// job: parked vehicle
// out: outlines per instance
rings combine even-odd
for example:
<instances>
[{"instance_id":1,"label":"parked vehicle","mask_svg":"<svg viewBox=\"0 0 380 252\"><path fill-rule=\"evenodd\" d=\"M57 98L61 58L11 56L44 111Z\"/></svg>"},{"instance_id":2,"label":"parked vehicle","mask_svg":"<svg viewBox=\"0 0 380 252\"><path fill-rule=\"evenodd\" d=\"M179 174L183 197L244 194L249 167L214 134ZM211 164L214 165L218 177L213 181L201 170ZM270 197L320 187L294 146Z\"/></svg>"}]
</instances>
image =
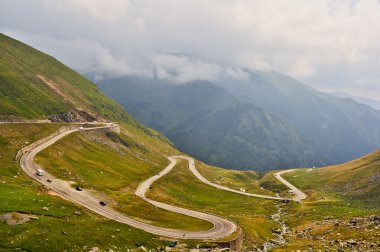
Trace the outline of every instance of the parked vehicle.
<instances>
[{"instance_id":1,"label":"parked vehicle","mask_svg":"<svg viewBox=\"0 0 380 252\"><path fill-rule=\"evenodd\" d=\"M169 245L169 247L175 247L177 245L177 241L172 241Z\"/></svg>"},{"instance_id":2,"label":"parked vehicle","mask_svg":"<svg viewBox=\"0 0 380 252\"><path fill-rule=\"evenodd\" d=\"M106 206L107 205L106 202L102 201L100 201L99 204L103 206Z\"/></svg>"},{"instance_id":3,"label":"parked vehicle","mask_svg":"<svg viewBox=\"0 0 380 252\"><path fill-rule=\"evenodd\" d=\"M75 189L78 191L82 191L83 189L79 186L78 185Z\"/></svg>"}]
</instances>

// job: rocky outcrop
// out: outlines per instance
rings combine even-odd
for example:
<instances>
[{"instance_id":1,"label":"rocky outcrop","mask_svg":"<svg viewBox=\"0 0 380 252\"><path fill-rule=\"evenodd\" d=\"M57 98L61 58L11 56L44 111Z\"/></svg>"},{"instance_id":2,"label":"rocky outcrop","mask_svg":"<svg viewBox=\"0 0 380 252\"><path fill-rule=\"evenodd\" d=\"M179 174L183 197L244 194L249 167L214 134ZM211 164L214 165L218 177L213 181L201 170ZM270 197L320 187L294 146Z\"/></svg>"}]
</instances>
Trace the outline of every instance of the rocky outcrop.
<instances>
[{"instance_id":1,"label":"rocky outcrop","mask_svg":"<svg viewBox=\"0 0 380 252\"><path fill-rule=\"evenodd\" d=\"M264 243L262 247L261 248L257 248L256 251L261 251L265 252L270 251L275 248L285 244L287 243L287 239L285 237L289 232L289 228L285 223L284 219L283 218L283 212L281 206L288 203L278 203L278 201L275 205L277 209L277 212L271 216L270 215L270 219L274 221L277 224L278 228L273 228L271 229L272 233L275 238L274 239L270 239Z\"/></svg>"},{"instance_id":2,"label":"rocky outcrop","mask_svg":"<svg viewBox=\"0 0 380 252\"><path fill-rule=\"evenodd\" d=\"M298 240L300 239L310 241L317 241L319 244L310 244L309 251L316 251L323 248L326 251L380 251L380 243L378 237L380 237L380 215L371 215L369 216L354 217L344 220L327 217L322 220L314 222L295 231L293 238ZM348 234L341 232L343 230L350 230Z\"/></svg>"},{"instance_id":3,"label":"rocky outcrop","mask_svg":"<svg viewBox=\"0 0 380 252\"><path fill-rule=\"evenodd\" d=\"M72 109L72 110L58 114L50 115L47 118L53 122L101 122L105 122L105 120L98 115L97 115L93 113L77 109Z\"/></svg>"}]
</instances>

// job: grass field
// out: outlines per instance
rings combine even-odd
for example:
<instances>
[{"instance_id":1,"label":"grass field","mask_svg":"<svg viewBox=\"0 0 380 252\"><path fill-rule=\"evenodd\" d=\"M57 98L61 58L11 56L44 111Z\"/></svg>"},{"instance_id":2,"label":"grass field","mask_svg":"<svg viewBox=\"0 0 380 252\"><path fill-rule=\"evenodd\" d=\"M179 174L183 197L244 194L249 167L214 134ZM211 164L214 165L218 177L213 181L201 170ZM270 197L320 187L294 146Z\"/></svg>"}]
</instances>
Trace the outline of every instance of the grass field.
<instances>
[{"instance_id":1,"label":"grass field","mask_svg":"<svg viewBox=\"0 0 380 252\"><path fill-rule=\"evenodd\" d=\"M320 193L334 193L350 199L363 201L367 205L380 208L380 150L379 150L356 160L340 165L327 167L316 169L302 169L284 176L291 181L307 190L316 191Z\"/></svg>"},{"instance_id":2,"label":"grass field","mask_svg":"<svg viewBox=\"0 0 380 252\"><path fill-rule=\"evenodd\" d=\"M70 135L61 140L57 143L38 154L36 161L54 175L65 180L74 182L73 186L78 185L87 190L92 190L96 193L100 193L111 206L133 218L152 224L159 226L187 230L206 230L213 227L211 223L182 215L169 212L155 207L147 203L133 194L140 182L160 172L169 163L166 158L137 144L127 137L123 135L113 135L111 139L109 134L92 132L80 133L78 132ZM115 143L115 137L119 137L124 144Z\"/></svg>"},{"instance_id":3,"label":"grass field","mask_svg":"<svg viewBox=\"0 0 380 252\"><path fill-rule=\"evenodd\" d=\"M1 74L0 79L0 119L19 118L39 119L45 118L49 115L62 113L74 108L79 108L86 111L95 113L111 120L126 121L132 124L138 124L119 104L107 97L98 90L97 86L78 73L61 63L54 58L18 41L0 33L0 70Z\"/></svg>"},{"instance_id":4,"label":"grass field","mask_svg":"<svg viewBox=\"0 0 380 252\"><path fill-rule=\"evenodd\" d=\"M24 124L10 125L2 124L0 128L0 158L1 162L0 179L0 215L11 212L29 213L39 218L20 225L9 226L4 222L0 222L0 250L14 251L18 248L29 251L41 251L86 250L95 247L105 250L111 249L116 250L136 249L141 246L152 248L163 246L169 242L136 229L103 218L58 197L50 195L44 188L24 175L14 159L18 149L57 130L62 125L54 124ZM55 175L64 179L72 181L86 189L100 192L114 208L133 217L155 225L191 230L209 229L210 223L156 209L134 196L134 190L140 182L163 169L169 163L165 156L177 153L163 137L150 130L147 138L147 133L133 127L123 126L122 130L125 134L117 134L89 132L77 133L68 136L42 152L37 158L38 162ZM361 226L360 230L347 225L352 217L363 218L380 213L378 206L362 198L357 189L342 191L346 182L353 179L353 172L369 167L370 177L377 172L377 153L344 166L330 167L325 170L300 169L283 176L304 191L309 197L300 204L294 202L282 206L284 219L291 229L287 237L288 243L273 250L276 251L290 251L300 249L326 249L330 241L354 239L363 242L375 242L380 233L373 225ZM244 248L260 247L262 243L274 237L270 229L279 227L268 217L276 212L273 201L247 197L219 190L203 184L194 177L185 161L179 161L176 167L152 186L147 195L153 199L199 211L219 215L235 222L243 229L245 235ZM236 189L243 188L250 192L285 193L287 189L274 178L272 173L260 174L253 172L229 171L206 165L197 161L197 168L203 176L214 182ZM198 245L199 241L185 241L190 246ZM366 181L366 177L358 176L358 181ZM375 192L368 186L366 190L371 193ZM344 177L336 176L344 170ZM273 191L259 188L274 188ZM339 168L339 173L333 170Z\"/></svg>"},{"instance_id":5,"label":"grass field","mask_svg":"<svg viewBox=\"0 0 380 252\"><path fill-rule=\"evenodd\" d=\"M339 244L329 244L335 240L344 241L355 239L367 246L376 241L380 233L374 226L369 217L380 213L379 208L340 194L335 191L319 188L329 188L329 185L325 186L316 180L314 189L309 177L303 179L297 174L310 173L305 168L283 176L307 193L309 197L301 203L292 202L282 206L283 216L286 224L290 227L290 231L286 236L288 244L276 247L273 251L290 251L300 249L324 249L328 248L337 249ZM260 247L264 241L273 238L271 228L277 226L268 218L273 212L273 202L241 196L212 188L197 181L188 169L186 162L181 161L173 171L159 180L148 193L149 197L172 204L191 208L220 215L235 221L243 228L245 235L245 245L247 249L254 247ZM269 187L273 186L275 191L283 195L287 192L287 188L279 183L274 177L272 172L263 175L259 175L253 172L227 171L216 169L197 162L198 169L204 176L212 181L234 188L247 187L253 183L258 186L263 183ZM350 218L360 218L365 220L360 229L350 226ZM251 190L257 190L257 187Z\"/></svg>"},{"instance_id":6,"label":"grass field","mask_svg":"<svg viewBox=\"0 0 380 252\"><path fill-rule=\"evenodd\" d=\"M171 204L189 208L208 213L219 215L235 222L243 228L245 234L246 246L250 246L256 243L261 243L267 239L272 237L271 228L276 226L273 222L268 220L268 216L275 212L273 201L247 197L216 189L206 185L196 179L194 175L190 172L186 161L179 161L176 167L169 173L152 185L152 189L148 191L147 196L153 199Z\"/></svg>"},{"instance_id":7,"label":"grass field","mask_svg":"<svg viewBox=\"0 0 380 252\"><path fill-rule=\"evenodd\" d=\"M148 248L156 248L168 243L145 232L108 220L58 197L49 195L44 188L23 174L14 158L18 150L23 146L47 135L55 131L61 125L49 124L22 124L12 125L2 124L0 128L0 203L0 215L10 212L19 212L31 214L37 216L39 220L32 220L21 225L8 225L4 222L0 221L0 251L13 251L17 250L26 251L75 251L89 250L93 247L97 247L103 250L123 251L144 246ZM47 211L42 208L48 207Z\"/></svg>"},{"instance_id":8,"label":"grass field","mask_svg":"<svg viewBox=\"0 0 380 252\"><path fill-rule=\"evenodd\" d=\"M266 176L264 174L253 171L247 171L229 170L217 167L207 165L201 162L196 162L196 166L198 171L207 179L213 183L218 184L237 190L243 189L247 192L274 196L275 195L274 191L270 190L270 187L268 187L269 190L265 189L262 185L265 181Z\"/></svg>"},{"instance_id":9,"label":"grass field","mask_svg":"<svg viewBox=\"0 0 380 252\"><path fill-rule=\"evenodd\" d=\"M300 204L291 204L285 210L288 225L293 229L293 236L289 236L289 244L275 251L288 251L294 249L305 249L313 247L316 249L330 249L340 244L328 245L335 241L344 241L351 240L360 241L364 250L370 249L368 244L377 242L380 232L370 220L370 216L380 214L380 210L378 198L379 191L373 188L378 188L378 180L367 185L368 181L376 177L380 170L379 161L379 152L376 152L354 161L342 165L316 169L300 169L290 173L283 175L283 177L304 191L309 197ZM361 219L363 223L356 227L349 224L352 218L357 218ZM308 229L306 237L300 237L294 232L301 232Z\"/></svg>"}]
</instances>

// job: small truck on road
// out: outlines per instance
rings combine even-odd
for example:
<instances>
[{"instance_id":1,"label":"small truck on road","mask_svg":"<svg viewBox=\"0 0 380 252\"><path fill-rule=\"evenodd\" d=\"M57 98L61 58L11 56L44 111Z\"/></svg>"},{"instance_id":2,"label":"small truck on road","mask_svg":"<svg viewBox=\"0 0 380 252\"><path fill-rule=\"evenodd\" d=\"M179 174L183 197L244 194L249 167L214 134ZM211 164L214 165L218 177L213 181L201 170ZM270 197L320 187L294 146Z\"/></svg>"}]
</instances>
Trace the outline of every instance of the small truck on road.
<instances>
[{"instance_id":1,"label":"small truck on road","mask_svg":"<svg viewBox=\"0 0 380 252\"><path fill-rule=\"evenodd\" d=\"M44 175L44 171L42 169L38 169L36 173L37 176L43 176Z\"/></svg>"}]
</instances>

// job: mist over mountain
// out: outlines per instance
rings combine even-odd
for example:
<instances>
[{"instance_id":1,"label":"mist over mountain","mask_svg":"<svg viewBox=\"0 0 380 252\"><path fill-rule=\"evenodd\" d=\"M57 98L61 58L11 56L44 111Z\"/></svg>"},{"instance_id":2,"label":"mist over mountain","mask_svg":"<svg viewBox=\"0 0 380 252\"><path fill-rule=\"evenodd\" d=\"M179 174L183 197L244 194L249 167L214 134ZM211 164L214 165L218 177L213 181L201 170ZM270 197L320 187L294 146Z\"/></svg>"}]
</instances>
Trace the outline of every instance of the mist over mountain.
<instances>
[{"instance_id":1,"label":"mist over mountain","mask_svg":"<svg viewBox=\"0 0 380 252\"><path fill-rule=\"evenodd\" d=\"M128 77L108 78L98 81L100 89L121 103L133 116L146 125L162 132L180 149L208 163L228 168L266 170L302 166L320 166L348 161L374 150L380 146L380 112L352 100L339 98L315 90L287 76L275 72L247 71L248 78L226 78L215 81L194 81L176 84L171 81L157 78Z\"/></svg>"},{"instance_id":2,"label":"mist over mountain","mask_svg":"<svg viewBox=\"0 0 380 252\"><path fill-rule=\"evenodd\" d=\"M256 1L246 0L225 1L131 0L30 0L26 1L2 0L0 6L0 78L0 251L242 251L380 251L380 70L380 0L313 0Z\"/></svg>"},{"instance_id":3,"label":"mist over mountain","mask_svg":"<svg viewBox=\"0 0 380 252\"><path fill-rule=\"evenodd\" d=\"M367 105L371 107L376 110L380 110L380 101L363 97L357 96L342 92L333 92L331 94L337 97L346 98L350 98L359 103Z\"/></svg>"}]
</instances>

